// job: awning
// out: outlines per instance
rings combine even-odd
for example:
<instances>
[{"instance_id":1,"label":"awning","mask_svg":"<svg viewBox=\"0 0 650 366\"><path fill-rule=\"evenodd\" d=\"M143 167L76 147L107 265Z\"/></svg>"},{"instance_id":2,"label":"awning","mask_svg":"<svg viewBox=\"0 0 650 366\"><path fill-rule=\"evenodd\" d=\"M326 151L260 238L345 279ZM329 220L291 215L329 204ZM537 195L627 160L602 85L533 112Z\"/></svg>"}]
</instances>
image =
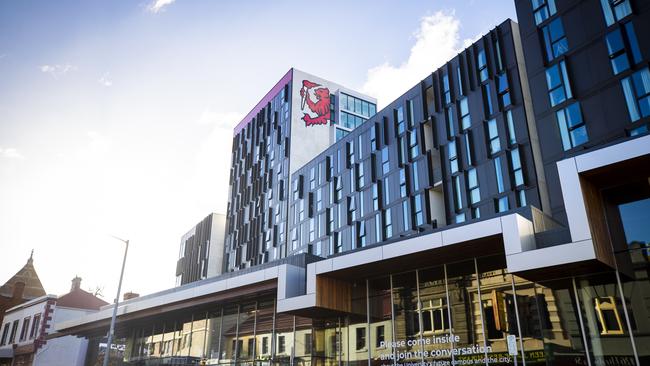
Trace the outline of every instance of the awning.
<instances>
[{"instance_id":1,"label":"awning","mask_svg":"<svg viewBox=\"0 0 650 366\"><path fill-rule=\"evenodd\" d=\"M0 358L13 358L14 355L13 350L14 349L10 348L4 347L6 348L0 348Z\"/></svg>"}]
</instances>

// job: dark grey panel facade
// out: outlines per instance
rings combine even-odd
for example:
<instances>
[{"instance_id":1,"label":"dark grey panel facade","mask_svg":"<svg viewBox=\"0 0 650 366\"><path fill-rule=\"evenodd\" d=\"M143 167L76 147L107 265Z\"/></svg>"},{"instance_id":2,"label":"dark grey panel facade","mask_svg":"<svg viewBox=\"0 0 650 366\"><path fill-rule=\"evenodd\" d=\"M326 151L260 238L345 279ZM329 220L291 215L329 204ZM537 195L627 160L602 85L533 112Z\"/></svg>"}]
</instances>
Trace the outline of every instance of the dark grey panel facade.
<instances>
[{"instance_id":1,"label":"dark grey panel facade","mask_svg":"<svg viewBox=\"0 0 650 366\"><path fill-rule=\"evenodd\" d=\"M543 1L515 0L535 116L537 123L544 169L547 179L553 217L566 225L566 217L556 165L557 161L609 144L647 133L650 113L647 95L650 90L650 73L647 68L650 54L650 2L630 0L618 1L581 1L575 0ZM553 83L555 69L566 70L560 81L565 85L564 98L562 88Z\"/></svg>"},{"instance_id":2,"label":"dark grey panel facade","mask_svg":"<svg viewBox=\"0 0 650 366\"><path fill-rule=\"evenodd\" d=\"M210 242L212 237L212 221L213 215L209 215L195 226L193 235L183 237L176 269L177 282L177 286L204 279L208 277L208 262L210 246Z\"/></svg>"},{"instance_id":3,"label":"dark grey panel facade","mask_svg":"<svg viewBox=\"0 0 650 366\"><path fill-rule=\"evenodd\" d=\"M291 103L290 93L291 81L289 81L271 101L258 112L247 125L236 134L233 139L230 176L230 188L227 214L224 265L224 271L231 271L271 261L282 257L283 246L286 228L286 214L288 201L286 189L289 175L289 163Z\"/></svg>"},{"instance_id":4,"label":"dark grey panel facade","mask_svg":"<svg viewBox=\"0 0 650 366\"><path fill-rule=\"evenodd\" d=\"M522 92L520 52L516 52L516 24L506 21L407 92L292 175L292 202L289 209L288 254L308 252L322 257L448 225L492 216L526 205L542 206L532 143L528 131L536 129L532 113L526 110L527 95Z\"/></svg>"}]
</instances>

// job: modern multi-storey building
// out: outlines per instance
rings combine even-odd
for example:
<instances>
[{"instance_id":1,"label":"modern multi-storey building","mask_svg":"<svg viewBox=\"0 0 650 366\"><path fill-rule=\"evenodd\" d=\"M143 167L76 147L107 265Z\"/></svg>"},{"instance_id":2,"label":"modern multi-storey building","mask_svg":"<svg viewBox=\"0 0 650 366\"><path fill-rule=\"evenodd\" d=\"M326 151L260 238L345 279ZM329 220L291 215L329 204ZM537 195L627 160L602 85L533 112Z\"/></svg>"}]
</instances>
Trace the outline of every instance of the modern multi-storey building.
<instances>
[{"instance_id":1,"label":"modern multi-storey building","mask_svg":"<svg viewBox=\"0 0 650 366\"><path fill-rule=\"evenodd\" d=\"M649 41L650 3L640 1L516 0L520 24L505 21L344 137L291 171L287 216L286 258L257 265L124 303L118 332L127 346L127 363L202 362L209 364L267 363L353 366L422 364L439 365L645 365L650 363L650 229L650 136L647 131L650 111ZM60 326L61 332L93 338L107 329L111 308L104 308L98 316Z\"/></svg>"},{"instance_id":2,"label":"modern multi-storey building","mask_svg":"<svg viewBox=\"0 0 650 366\"><path fill-rule=\"evenodd\" d=\"M541 165L536 160L540 154L534 117L528 89L516 24L509 20L490 32L349 134L296 171L292 179L290 215L289 253L308 252L322 257L388 240L434 230L453 224L488 217L519 207L530 205L541 208L548 206Z\"/></svg>"},{"instance_id":3,"label":"modern multi-storey building","mask_svg":"<svg viewBox=\"0 0 650 366\"><path fill-rule=\"evenodd\" d=\"M252 266L285 257L287 253L286 240L288 207L291 200L289 193L289 182L293 172L336 141L361 124L376 112L376 100L331 82L292 68L281 79L257 104L234 129L225 247L224 270L231 271Z\"/></svg>"},{"instance_id":4,"label":"modern multi-storey building","mask_svg":"<svg viewBox=\"0 0 650 366\"><path fill-rule=\"evenodd\" d=\"M176 286L183 285L195 281L218 275L222 273L223 256L224 246L225 215L215 213L211 213L184 235L182 236L176 270Z\"/></svg>"}]
</instances>

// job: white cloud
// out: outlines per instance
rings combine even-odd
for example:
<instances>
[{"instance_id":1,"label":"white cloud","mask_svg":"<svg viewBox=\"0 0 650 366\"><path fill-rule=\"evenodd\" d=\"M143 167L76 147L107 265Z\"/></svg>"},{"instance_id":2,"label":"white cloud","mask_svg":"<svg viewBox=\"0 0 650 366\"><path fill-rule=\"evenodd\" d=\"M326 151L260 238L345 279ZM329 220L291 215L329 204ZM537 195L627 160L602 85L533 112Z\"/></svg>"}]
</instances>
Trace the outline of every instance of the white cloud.
<instances>
[{"instance_id":1,"label":"white cloud","mask_svg":"<svg viewBox=\"0 0 650 366\"><path fill-rule=\"evenodd\" d=\"M99 80L98 78L98 82L105 87L110 87L113 85L113 81L110 78L110 77L109 73L105 73Z\"/></svg>"},{"instance_id":2,"label":"white cloud","mask_svg":"<svg viewBox=\"0 0 650 366\"><path fill-rule=\"evenodd\" d=\"M13 148L4 148L0 147L0 158L17 159L24 159L24 156L17 151L17 149Z\"/></svg>"},{"instance_id":3,"label":"white cloud","mask_svg":"<svg viewBox=\"0 0 650 366\"><path fill-rule=\"evenodd\" d=\"M156 0L147 8L150 12L155 13L157 13L161 11L167 6L176 1L174 0Z\"/></svg>"},{"instance_id":4,"label":"white cloud","mask_svg":"<svg viewBox=\"0 0 650 366\"><path fill-rule=\"evenodd\" d=\"M366 81L362 87L362 91L377 98L380 109L388 103L395 99L430 73L451 59L472 41L469 40L460 41L460 22L453 12L447 13L439 11L432 15L421 18L420 28L414 33L415 43L411 49L408 59L397 67L387 62L369 69Z\"/></svg>"},{"instance_id":5,"label":"white cloud","mask_svg":"<svg viewBox=\"0 0 650 366\"><path fill-rule=\"evenodd\" d=\"M49 74L56 79L64 75L70 71L77 69L75 66L68 64L63 64L49 65L45 64L40 66L39 68L41 72Z\"/></svg>"}]
</instances>

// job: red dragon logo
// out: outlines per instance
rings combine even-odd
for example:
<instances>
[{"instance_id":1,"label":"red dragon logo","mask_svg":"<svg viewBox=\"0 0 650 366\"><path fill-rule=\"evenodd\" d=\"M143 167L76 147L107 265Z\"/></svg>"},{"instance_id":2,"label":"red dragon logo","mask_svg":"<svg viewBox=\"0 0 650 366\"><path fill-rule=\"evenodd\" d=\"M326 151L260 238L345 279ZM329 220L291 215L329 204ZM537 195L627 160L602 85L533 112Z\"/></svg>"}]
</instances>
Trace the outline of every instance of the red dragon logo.
<instances>
[{"instance_id":1,"label":"red dragon logo","mask_svg":"<svg viewBox=\"0 0 650 366\"><path fill-rule=\"evenodd\" d=\"M305 103L313 114L316 114L316 118L311 115L305 112L301 119L304 121L306 126L319 125L327 125L330 120L330 92L327 87L323 87L319 84L306 80L302 80L302 87L300 91L301 98L301 110L305 110ZM311 100L311 94L315 95L316 101Z\"/></svg>"}]
</instances>

